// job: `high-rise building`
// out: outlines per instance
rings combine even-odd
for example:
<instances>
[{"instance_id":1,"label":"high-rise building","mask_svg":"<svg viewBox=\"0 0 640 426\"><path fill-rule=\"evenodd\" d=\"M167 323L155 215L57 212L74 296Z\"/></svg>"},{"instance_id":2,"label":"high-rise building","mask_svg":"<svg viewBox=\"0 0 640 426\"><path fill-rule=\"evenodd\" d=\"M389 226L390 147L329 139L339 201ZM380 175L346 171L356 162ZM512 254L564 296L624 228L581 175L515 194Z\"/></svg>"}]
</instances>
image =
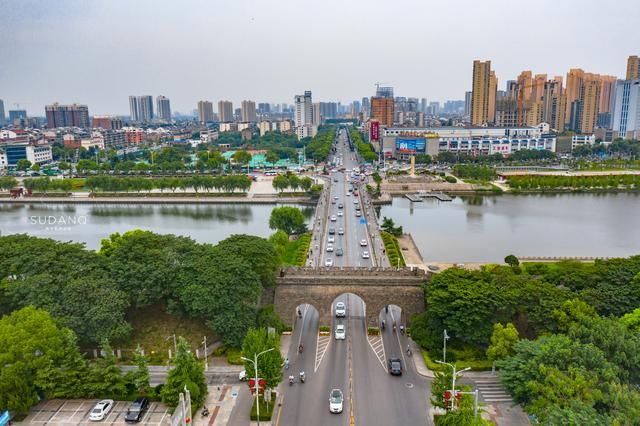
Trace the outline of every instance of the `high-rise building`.
<instances>
[{"instance_id":1,"label":"high-rise building","mask_svg":"<svg viewBox=\"0 0 640 426\"><path fill-rule=\"evenodd\" d=\"M635 139L640 137L640 79L635 79L631 80L620 80L616 82L615 90L612 125L613 130L618 132L619 137L629 139Z\"/></svg>"},{"instance_id":2,"label":"high-rise building","mask_svg":"<svg viewBox=\"0 0 640 426\"><path fill-rule=\"evenodd\" d=\"M471 106L472 93L471 91L467 91L466 93L465 91L465 98L464 115L468 117L470 116ZM426 105L425 108L426 110Z\"/></svg>"},{"instance_id":3,"label":"high-rise building","mask_svg":"<svg viewBox=\"0 0 640 426\"><path fill-rule=\"evenodd\" d=\"M600 99L598 109L598 113L608 113L611 109L612 99L615 89L617 79L615 76L599 75L600 87Z\"/></svg>"},{"instance_id":4,"label":"high-rise building","mask_svg":"<svg viewBox=\"0 0 640 426\"><path fill-rule=\"evenodd\" d=\"M241 104L241 122L250 122L254 123L257 122L256 105L254 101L244 100Z\"/></svg>"},{"instance_id":5,"label":"high-rise building","mask_svg":"<svg viewBox=\"0 0 640 426\"><path fill-rule=\"evenodd\" d=\"M258 103L258 113L262 115L270 114L271 110L271 107L269 103Z\"/></svg>"},{"instance_id":6,"label":"high-rise building","mask_svg":"<svg viewBox=\"0 0 640 426\"><path fill-rule=\"evenodd\" d=\"M394 97L393 92L394 94L393 87L385 87L378 85L377 84L376 91L376 97L390 98L393 99Z\"/></svg>"},{"instance_id":7,"label":"high-rise building","mask_svg":"<svg viewBox=\"0 0 640 426\"><path fill-rule=\"evenodd\" d=\"M295 131L299 139L315 136L317 129L316 125L320 123L314 123L314 109L312 99L312 91L305 91L303 95L296 95L294 98L294 119Z\"/></svg>"},{"instance_id":8,"label":"high-rise building","mask_svg":"<svg viewBox=\"0 0 640 426\"><path fill-rule=\"evenodd\" d=\"M370 99L367 97L363 97L362 100L362 107L361 112L363 112L364 116L367 117L370 115Z\"/></svg>"},{"instance_id":9,"label":"high-rise building","mask_svg":"<svg viewBox=\"0 0 640 426\"><path fill-rule=\"evenodd\" d=\"M577 121L578 125L574 130L576 130L583 134L592 133L596 125L597 120L600 92L600 82L596 80L589 80L584 82L581 88L578 109L577 113L578 115Z\"/></svg>"},{"instance_id":10,"label":"high-rise building","mask_svg":"<svg viewBox=\"0 0 640 426\"><path fill-rule=\"evenodd\" d=\"M471 118L471 124L475 126L481 126L489 121L489 110L491 81L491 62L475 60L473 63L472 90L472 94L470 114ZM494 96L493 94L495 103L495 93Z\"/></svg>"},{"instance_id":11,"label":"high-rise building","mask_svg":"<svg viewBox=\"0 0 640 426\"><path fill-rule=\"evenodd\" d=\"M379 121L381 126L392 126L394 121L394 112L395 104L393 98L384 97L380 97L376 96L371 98L371 118Z\"/></svg>"},{"instance_id":12,"label":"high-rise building","mask_svg":"<svg viewBox=\"0 0 640 426\"><path fill-rule=\"evenodd\" d=\"M553 80L549 80L545 82L543 95L542 96L542 117L541 122L544 122L550 125L552 129L561 132L564 130L566 104L566 96L563 92L562 79L557 77Z\"/></svg>"},{"instance_id":13,"label":"high-rise building","mask_svg":"<svg viewBox=\"0 0 640 426\"><path fill-rule=\"evenodd\" d=\"M85 105L71 104L73 105L61 105L55 102L54 104L45 106L45 110L48 128L67 127L77 127L86 128L90 127L88 107Z\"/></svg>"},{"instance_id":14,"label":"high-rise building","mask_svg":"<svg viewBox=\"0 0 640 426\"><path fill-rule=\"evenodd\" d=\"M142 96L129 96L130 110L130 115L131 121L135 122L146 123L150 122L154 118L153 107L153 97L149 95Z\"/></svg>"},{"instance_id":15,"label":"high-rise building","mask_svg":"<svg viewBox=\"0 0 640 426\"><path fill-rule=\"evenodd\" d=\"M490 124L495 122L496 98L497 94L497 89L498 81L494 71L492 70L490 73L489 83L488 102L488 116L487 120Z\"/></svg>"},{"instance_id":16,"label":"high-rise building","mask_svg":"<svg viewBox=\"0 0 640 426\"><path fill-rule=\"evenodd\" d=\"M166 97L161 95L156 97L156 104L157 118L167 122L171 121L171 113L170 100Z\"/></svg>"},{"instance_id":17,"label":"high-rise building","mask_svg":"<svg viewBox=\"0 0 640 426\"><path fill-rule=\"evenodd\" d=\"M427 98L421 98L420 103L420 112L421 112L425 113L427 108L428 103L427 102Z\"/></svg>"},{"instance_id":18,"label":"high-rise building","mask_svg":"<svg viewBox=\"0 0 640 426\"><path fill-rule=\"evenodd\" d=\"M628 57L627 65L626 80L631 80L640 79L640 57L635 55Z\"/></svg>"},{"instance_id":19,"label":"high-rise building","mask_svg":"<svg viewBox=\"0 0 640 426\"><path fill-rule=\"evenodd\" d=\"M220 122L230 122L234 121L234 117L233 106L231 101L222 101L222 100L218 102L218 116Z\"/></svg>"},{"instance_id":20,"label":"high-rise building","mask_svg":"<svg viewBox=\"0 0 640 426\"><path fill-rule=\"evenodd\" d=\"M584 78L585 72L581 69L570 69L567 75L565 91L566 95L566 101L565 122L570 124L570 119L573 114L570 114L573 107L574 102L578 100L580 96L580 91Z\"/></svg>"},{"instance_id":21,"label":"high-rise building","mask_svg":"<svg viewBox=\"0 0 640 426\"><path fill-rule=\"evenodd\" d=\"M14 124L15 121L18 120L22 119L26 120L27 118L27 111L25 110L10 110L8 111L9 117L9 124Z\"/></svg>"},{"instance_id":22,"label":"high-rise building","mask_svg":"<svg viewBox=\"0 0 640 426\"><path fill-rule=\"evenodd\" d=\"M197 105L197 109L198 121L202 123L210 122L214 121L213 103L209 101L199 101Z\"/></svg>"},{"instance_id":23,"label":"high-rise building","mask_svg":"<svg viewBox=\"0 0 640 426\"><path fill-rule=\"evenodd\" d=\"M0 126L4 125L6 123L6 119L4 107L4 103L2 99L0 99Z\"/></svg>"}]
</instances>

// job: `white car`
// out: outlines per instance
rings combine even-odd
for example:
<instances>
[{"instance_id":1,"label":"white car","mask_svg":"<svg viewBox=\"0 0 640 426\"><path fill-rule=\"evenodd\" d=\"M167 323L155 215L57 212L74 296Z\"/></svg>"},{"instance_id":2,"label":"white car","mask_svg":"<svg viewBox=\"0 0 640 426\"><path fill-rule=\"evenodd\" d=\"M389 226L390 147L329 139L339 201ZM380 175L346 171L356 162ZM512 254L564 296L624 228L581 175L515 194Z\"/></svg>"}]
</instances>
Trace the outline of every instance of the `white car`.
<instances>
[{"instance_id":1,"label":"white car","mask_svg":"<svg viewBox=\"0 0 640 426\"><path fill-rule=\"evenodd\" d=\"M338 317L345 317L346 315L346 306L344 302L337 302L335 306L335 316Z\"/></svg>"},{"instance_id":2,"label":"white car","mask_svg":"<svg viewBox=\"0 0 640 426\"><path fill-rule=\"evenodd\" d=\"M327 244L326 251L329 252L333 252L334 250L333 244Z\"/></svg>"},{"instance_id":3,"label":"white car","mask_svg":"<svg viewBox=\"0 0 640 426\"><path fill-rule=\"evenodd\" d=\"M338 211L337 215L338 217L342 217L343 215L343 211Z\"/></svg>"},{"instance_id":4,"label":"white car","mask_svg":"<svg viewBox=\"0 0 640 426\"><path fill-rule=\"evenodd\" d=\"M344 325L342 324L337 324L335 330L335 339L338 340L344 340L346 337L346 330Z\"/></svg>"},{"instance_id":5,"label":"white car","mask_svg":"<svg viewBox=\"0 0 640 426\"><path fill-rule=\"evenodd\" d=\"M356 197L354 200L354 204L357 204L355 205L359 204L359 201Z\"/></svg>"},{"instance_id":6,"label":"white car","mask_svg":"<svg viewBox=\"0 0 640 426\"><path fill-rule=\"evenodd\" d=\"M334 243L335 241L335 237L333 235L329 235L328 238L328 243Z\"/></svg>"},{"instance_id":7,"label":"white car","mask_svg":"<svg viewBox=\"0 0 640 426\"><path fill-rule=\"evenodd\" d=\"M104 419L109 413L112 409L114 405L114 400L109 399L105 399L100 401L95 405L90 414L89 419L92 421L100 421Z\"/></svg>"},{"instance_id":8,"label":"white car","mask_svg":"<svg viewBox=\"0 0 640 426\"><path fill-rule=\"evenodd\" d=\"M364 239L360 241L360 246L362 247L366 247L368 245L367 240Z\"/></svg>"},{"instance_id":9,"label":"white car","mask_svg":"<svg viewBox=\"0 0 640 426\"><path fill-rule=\"evenodd\" d=\"M330 267L333 266L333 259L331 258L327 258L325 261L325 265L326 267Z\"/></svg>"},{"instance_id":10,"label":"white car","mask_svg":"<svg viewBox=\"0 0 640 426\"><path fill-rule=\"evenodd\" d=\"M330 219L332 222L333 222L337 221L337 217L334 215L332 215Z\"/></svg>"},{"instance_id":11,"label":"white car","mask_svg":"<svg viewBox=\"0 0 640 426\"><path fill-rule=\"evenodd\" d=\"M342 391L338 389L333 389L330 394L329 403L329 408L331 413L341 413L343 410L343 401L344 399Z\"/></svg>"},{"instance_id":12,"label":"white car","mask_svg":"<svg viewBox=\"0 0 640 426\"><path fill-rule=\"evenodd\" d=\"M246 370L241 370L243 371L240 371L238 378L241 381L247 381L248 379L246 372Z\"/></svg>"},{"instance_id":13,"label":"white car","mask_svg":"<svg viewBox=\"0 0 640 426\"><path fill-rule=\"evenodd\" d=\"M338 235L344 235L344 230L343 228L339 228L338 231Z\"/></svg>"},{"instance_id":14,"label":"white car","mask_svg":"<svg viewBox=\"0 0 640 426\"><path fill-rule=\"evenodd\" d=\"M363 251L362 256L363 259L369 259L370 257L369 252L367 251Z\"/></svg>"}]
</instances>

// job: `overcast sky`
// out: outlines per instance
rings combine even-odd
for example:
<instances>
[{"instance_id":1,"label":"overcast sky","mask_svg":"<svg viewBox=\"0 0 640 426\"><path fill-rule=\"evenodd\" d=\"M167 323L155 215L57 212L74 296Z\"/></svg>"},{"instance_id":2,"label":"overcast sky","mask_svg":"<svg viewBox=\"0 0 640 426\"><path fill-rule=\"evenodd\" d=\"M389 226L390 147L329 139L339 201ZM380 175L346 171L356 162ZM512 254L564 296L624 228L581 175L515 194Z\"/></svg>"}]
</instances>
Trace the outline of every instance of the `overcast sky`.
<instances>
[{"instance_id":1,"label":"overcast sky","mask_svg":"<svg viewBox=\"0 0 640 426\"><path fill-rule=\"evenodd\" d=\"M0 0L0 96L9 110L17 103L31 115L44 115L45 103L88 103L90 114L129 114L128 95L165 95L171 99L173 111L190 112L199 100L231 99L236 107L241 99L292 103L294 94L312 89L314 100L347 102L374 94L376 80L394 87L396 96L425 97L430 100L464 99L464 92L470 89L473 59L491 60L499 80L499 88L523 70L564 76L570 67L624 77L627 56L640 53L640 9L636 0L436 0L210 0L206 1L124 0Z\"/></svg>"}]
</instances>

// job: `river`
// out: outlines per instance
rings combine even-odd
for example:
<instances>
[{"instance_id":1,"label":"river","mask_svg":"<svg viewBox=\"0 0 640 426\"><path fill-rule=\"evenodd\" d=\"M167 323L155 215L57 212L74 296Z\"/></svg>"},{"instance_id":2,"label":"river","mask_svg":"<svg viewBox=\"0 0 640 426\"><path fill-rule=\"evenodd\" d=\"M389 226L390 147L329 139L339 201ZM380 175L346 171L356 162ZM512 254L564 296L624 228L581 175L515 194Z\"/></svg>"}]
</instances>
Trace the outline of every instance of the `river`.
<instances>
[{"instance_id":1,"label":"river","mask_svg":"<svg viewBox=\"0 0 640 426\"><path fill-rule=\"evenodd\" d=\"M514 254L520 256L591 256L616 257L640 254L640 193L618 193L526 194L519 195L459 196L450 202L440 202L433 199L426 199L422 202L414 203L403 197L394 198L392 204L380 207L380 217L390 217L407 232L411 233L423 257L426 262L501 262L507 254Z\"/></svg>"},{"instance_id":2,"label":"river","mask_svg":"<svg viewBox=\"0 0 640 426\"><path fill-rule=\"evenodd\" d=\"M12 233L27 233L31 235L65 241L84 242L87 248L96 249L100 248L100 241L116 231L121 233L134 229L142 229L164 234L171 234L188 236L201 243L215 243L233 234L248 234L266 237L274 232L268 228L269 217L275 205L261 204L237 204L221 205L217 204L197 205L129 205L107 204L0 204L0 236ZM314 207L301 207L309 222L314 214Z\"/></svg>"}]
</instances>

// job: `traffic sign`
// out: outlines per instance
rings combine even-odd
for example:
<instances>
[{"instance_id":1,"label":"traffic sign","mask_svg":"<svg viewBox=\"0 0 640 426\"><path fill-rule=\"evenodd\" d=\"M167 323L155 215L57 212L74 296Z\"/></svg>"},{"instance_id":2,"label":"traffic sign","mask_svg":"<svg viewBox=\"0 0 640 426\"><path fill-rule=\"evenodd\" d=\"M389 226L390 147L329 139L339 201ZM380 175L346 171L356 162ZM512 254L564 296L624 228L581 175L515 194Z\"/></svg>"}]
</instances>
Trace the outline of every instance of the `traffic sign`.
<instances>
[{"instance_id":1,"label":"traffic sign","mask_svg":"<svg viewBox=\"0 0 640 426\"><path fill-rule=\"evenodd\" d=\"M361 225L362 224L366 224L366 220L363 216L360 220Z\"/></svg>"}]
</instances>

